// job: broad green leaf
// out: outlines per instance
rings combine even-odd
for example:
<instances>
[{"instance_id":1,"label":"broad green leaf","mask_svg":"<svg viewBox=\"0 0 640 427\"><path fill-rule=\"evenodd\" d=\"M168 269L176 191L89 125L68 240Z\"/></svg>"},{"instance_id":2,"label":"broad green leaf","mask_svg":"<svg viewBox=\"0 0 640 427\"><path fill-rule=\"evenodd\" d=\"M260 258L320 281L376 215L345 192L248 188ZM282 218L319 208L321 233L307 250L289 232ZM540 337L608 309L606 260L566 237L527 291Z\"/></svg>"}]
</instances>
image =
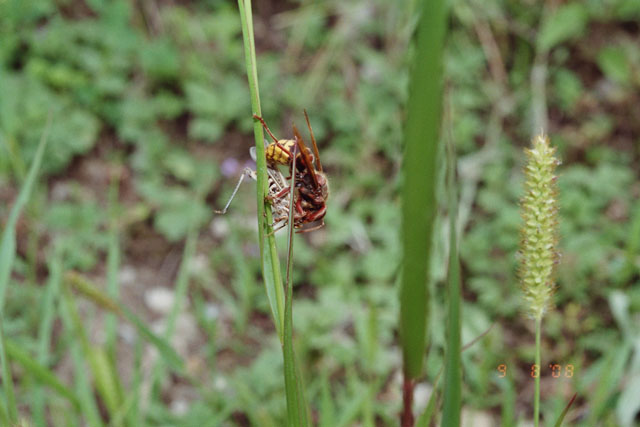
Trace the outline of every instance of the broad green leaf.
<instances>
[{"instance_id":1,"label":"broad green leaf","mask_svg":"<svg viewBox=\"0 0 640 427\"><path fill-rule=\"evenodd\" d=\"M586 7L583 3L573 2L561 6L545 19L538 35L538 46L542 51L547 51L564 42L582 36L586 28L589 18Z\"/></svg>"},{"instance_id":2,"label":"broad green leaf","mask_svg":"<svg viewBox=\"0 0 640 427\"><path fill-rule=\"evenodd\" d=\"M631 76L631 68L629 60L625 52L621 47L613 46L607 46L598 53L597 60L598 65L607 78L615 82L623 84L629 83Z\"/></svg>"},{"instance_id":3,"label":"broad green leaf","mask_svg":"<svg viewBox=\"0 0 640 427\"><path fill-rule=\"evenodd\" d=\"M180 58L175 45L167 38L159 37L148 43L144 48L140 50L140 58L143 70L153 79L160 80L171 80L178 77L180 70Z\"/></svg>"},{"instance_id":4,"label":"broad green leaf","mask_svg":"<svg viewBox=\"0 0 640 427\"><path fill-rule=\"evenodd\" d=\"M420 3L422 11L418 25L416 47L410 81L407 119L405 127L404 180L402 191L402 233L403 243L402 280L400 292L400 338L403 355L403 370L407 380L421 376L426 340L427 309L430 298L427 285L433 226L436 214L437 157L439 144L442 103L442 60L447 17L445 1L424 1Z\"/></svg>"}]
</instances>

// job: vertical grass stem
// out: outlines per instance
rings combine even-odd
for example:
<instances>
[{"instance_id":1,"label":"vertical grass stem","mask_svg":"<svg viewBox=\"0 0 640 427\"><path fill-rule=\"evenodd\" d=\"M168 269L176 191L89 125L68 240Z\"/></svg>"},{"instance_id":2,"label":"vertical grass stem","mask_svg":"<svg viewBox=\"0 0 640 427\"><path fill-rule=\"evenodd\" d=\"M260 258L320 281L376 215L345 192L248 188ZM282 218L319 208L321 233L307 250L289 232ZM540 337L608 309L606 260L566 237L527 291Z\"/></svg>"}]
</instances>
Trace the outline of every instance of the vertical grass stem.
<instances>
[{"instance_id":1,"label":"vertical grass stem","mask_svg":"<svg viewBox=\"0 0 640 427\"><path fill-rule=\"evenodd\" d=\"M284 306L284 295L281 270L274 236L272 232L272 214L270 205L264 201L267 190L267 177L263 129L260 121L254 120L254 133L256 152L257 186L257 200L259 241L262 271L267 295L278 334L283 343ZM245 53L245 59L253 113L260 116L261 114L253 25L252 10L250 0L238 0ZM268 250L264 249L266 239Z\"/></svg>"},{"instance_id":2,"label":"vertical grass stem","mask_svg":"<svg viewBox=\"0 0 640 427\"><path fill-rule=\"evenodd\" d=\"M534 423L535 427L539 426L540 389L541 363L541 330L542 316L538 316L535 320L535 335L536 333L535 342L535 364L538 368L538 374L535 378L534 410Z\"/></svg>"}]
</instances>

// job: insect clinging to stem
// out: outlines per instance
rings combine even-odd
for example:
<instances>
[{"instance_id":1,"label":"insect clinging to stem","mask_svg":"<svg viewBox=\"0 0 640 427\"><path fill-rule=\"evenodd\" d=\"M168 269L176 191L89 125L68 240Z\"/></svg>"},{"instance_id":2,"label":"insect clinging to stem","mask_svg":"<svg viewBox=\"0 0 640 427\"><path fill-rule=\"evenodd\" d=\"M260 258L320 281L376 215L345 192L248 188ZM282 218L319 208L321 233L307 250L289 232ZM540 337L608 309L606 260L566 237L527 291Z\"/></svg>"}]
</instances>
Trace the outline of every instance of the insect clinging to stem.
<instances>
[{"instance_id":1,"label":"insect clinging to stem","mask_svg":"<svg viewBox=\"0 0 640 427\"><path fill-rule=\"evenodd\" d=\"M265 199L271 204L274 215L273 227L281 223L274 231L281 229L287 224L291 197L293 197L294 207L293 224L297 233L309 232L323 227L326 210L326 201L329 195L328 182L319 159L319 152L306 109L304 112L312 143L313 153L307 148L297 128L293 124L294 139L278 140L270 130L262 117L254 115L255 119L260 121L273 142L269 143L265 142L265 156L267 161L268 189ZM224 215L245 177L256 179L256 171L246 167L224 209L214 211ZM278 169L278 165L288 166L290 176L286 179ZM251 151L252 159L256 159L255 147ZM319 221L320 223L311 227L303 226ZM287 185L287 179L291 179L293 185ZM296 162L293 161L293 153L296 153ZM295 171L293 166L295 162Z\"/></svg>"},{"instance_id":2,"label":"insect clinging to stem","mask_svg":"<svg viewBox=\"0 0 640 427\"><path fill-rule=\"evenodd\" d=\"M326 213L326 204L329 194L329 186L320 161L316 140L306 110L303 110L312 142L313 156L306 146L303 139L295 125L293 124L294 140L279 140L275 137L261 117L254 115L256 119L260 121L267 132L273 140L265 149L268 164L275 168L278 163L288 166L291 176L295 176L295 183L294 202L296 210L296 215L294 219L294 225L298 233L313 231L325 225L323 219ZM292 171L292 146L297 146L296 163L296 170ZM305 224L313 223L318 221L322 221L318 225L308 228L303 228Z\"/></svg>"},{"instance_id":3,"label":"insect clinging to stem","mask_svg":"<svg viewBox=\"0 0 640 427\"><path fill-rule=\"evenodd\" d=\"M272 206L274 214L273 226L280 222L284 221L288 218L289 202L289 193L287 183L285 177L279 170L269 167L267 169L268 188L266 197ZM255 181L257 180L257 175L256 171L248 167L246 167L240 177L228 201L222 210L213 210L217 214L225 214L245 178L250 178ZM250 150L251 156L255 161L255 146ZM288 190L283 193L286 188Z\"/></svg>"}]
</instances>

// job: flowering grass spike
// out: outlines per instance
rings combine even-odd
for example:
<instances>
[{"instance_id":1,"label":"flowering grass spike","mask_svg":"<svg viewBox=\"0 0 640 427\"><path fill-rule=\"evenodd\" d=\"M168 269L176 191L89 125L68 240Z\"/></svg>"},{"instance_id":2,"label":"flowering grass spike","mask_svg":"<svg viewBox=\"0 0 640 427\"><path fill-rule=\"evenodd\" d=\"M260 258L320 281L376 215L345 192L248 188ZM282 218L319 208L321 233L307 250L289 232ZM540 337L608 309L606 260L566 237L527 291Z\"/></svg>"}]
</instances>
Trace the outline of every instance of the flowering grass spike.
<instances>
[{"instance_id":1,"label":"flowering grass spike","mask_svg":"<svg viewBox=\"0 0 640 427\"><path fill-rule=\"evenodd\" d=\"M551 303L551 297L555 289L554 270L558 261L557 244L558 239L557 232L557 198L555 168L560 163L554 156L556 149L550 146L548 137L541 133L533 139L531 149L524 149L528 160L525 170L525 195L521 200L521 213L524 223L521 234L520 259L520 267L519 274L525 298L530 312L535 319L541 319Z\"/></svg>"}]
</instances>

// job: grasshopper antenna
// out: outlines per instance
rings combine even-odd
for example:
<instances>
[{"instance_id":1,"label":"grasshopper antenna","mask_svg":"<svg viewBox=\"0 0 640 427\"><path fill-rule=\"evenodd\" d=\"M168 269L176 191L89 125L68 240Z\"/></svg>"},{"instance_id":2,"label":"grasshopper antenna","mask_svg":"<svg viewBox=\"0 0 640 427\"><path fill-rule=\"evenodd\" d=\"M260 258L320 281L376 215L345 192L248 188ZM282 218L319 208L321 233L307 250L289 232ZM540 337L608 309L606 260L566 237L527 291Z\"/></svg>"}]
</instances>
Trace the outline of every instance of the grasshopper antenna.
<instances>
[{"instance_id":1,"label":"grasshopper antenna","mask_svg":"<svg viewBox=\"0 0 640 427\"><path fill-rule=\"evenodd\" d=\"M245 168L237 183L235 188L231 196L225 206L224 209L220 210L214 210L214 213L219 214L225 214L232 201L236 194L245 177L249 176L253 178L255 176L255 172L249 168Z\"/></svg>"}]
</instances>

